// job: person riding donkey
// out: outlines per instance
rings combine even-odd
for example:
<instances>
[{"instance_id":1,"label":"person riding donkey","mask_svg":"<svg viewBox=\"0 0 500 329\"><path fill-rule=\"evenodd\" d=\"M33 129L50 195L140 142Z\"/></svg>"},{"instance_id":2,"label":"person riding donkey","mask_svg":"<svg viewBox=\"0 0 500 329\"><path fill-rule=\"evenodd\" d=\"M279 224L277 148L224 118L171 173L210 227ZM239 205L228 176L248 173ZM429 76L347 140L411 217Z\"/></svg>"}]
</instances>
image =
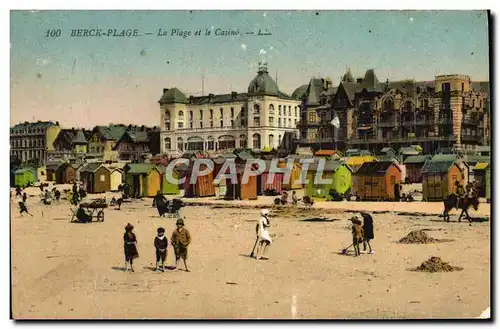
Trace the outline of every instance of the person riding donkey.
<instances>
[{"instance_id":1,"label":"person riding donkey","mask_svg":"<svg viewBox=\"0 0 500 329\"><path fill-rule=\"evenodd\" d=\"M463 186L459 181L455 181L455 186L453 194L457 196L457 201L456 208L459 208L460 202L460 200L464 198L466 194Z\"/></svg>"}]
</instances>

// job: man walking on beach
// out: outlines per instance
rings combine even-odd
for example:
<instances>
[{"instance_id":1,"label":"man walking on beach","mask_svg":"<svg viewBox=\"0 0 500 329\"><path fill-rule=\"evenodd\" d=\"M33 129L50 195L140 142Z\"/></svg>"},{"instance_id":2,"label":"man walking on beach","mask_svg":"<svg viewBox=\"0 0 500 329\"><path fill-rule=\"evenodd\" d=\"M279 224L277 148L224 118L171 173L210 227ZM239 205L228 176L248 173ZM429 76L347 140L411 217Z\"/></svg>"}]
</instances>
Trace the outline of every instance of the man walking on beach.
<instances>
[{"instance_id":1,"label":"man walking on beach","mask_svg":"<svg viewBox=\"0 0 500 329\"><path fill-rule=\"evenodd\" d=\"M256 255L256 259L270 259L266 256L269 245L273 242L267 229L270 225L270 222L268 218L269 211L266 209L261 209L261 215L258 226L258 231L257 231L259 242L258 249Z\"/></svg>"}]
</instances>

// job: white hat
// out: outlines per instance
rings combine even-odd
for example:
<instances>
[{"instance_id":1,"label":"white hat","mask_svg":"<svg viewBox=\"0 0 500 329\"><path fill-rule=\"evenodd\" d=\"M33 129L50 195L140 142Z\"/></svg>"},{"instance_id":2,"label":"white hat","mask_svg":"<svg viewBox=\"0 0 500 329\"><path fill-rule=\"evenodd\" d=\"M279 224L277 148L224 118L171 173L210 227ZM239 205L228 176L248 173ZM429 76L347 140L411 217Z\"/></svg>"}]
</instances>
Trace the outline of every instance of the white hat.
<instances>
[{"instance_id":1,"label":"white hat","mask_svg":"<svg viewBox=\"0 0 500 329\"><path fill-rule=\"evenodd\" d=\"M264 216L268 214L269 212L269 210L265 209L261 209L261 215Z\"/></svg>"}]
</instances>

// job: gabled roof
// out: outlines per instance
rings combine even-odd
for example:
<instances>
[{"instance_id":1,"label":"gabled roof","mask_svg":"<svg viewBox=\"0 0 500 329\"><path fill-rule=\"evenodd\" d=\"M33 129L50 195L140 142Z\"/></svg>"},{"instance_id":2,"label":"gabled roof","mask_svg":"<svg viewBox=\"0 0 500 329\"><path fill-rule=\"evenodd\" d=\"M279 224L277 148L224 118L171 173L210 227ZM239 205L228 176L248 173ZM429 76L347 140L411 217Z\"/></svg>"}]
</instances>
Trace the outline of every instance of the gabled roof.
<instances>
[{"instance_id":1,"label":"gabled roof","mask_svg":"<svg viewBox=\"0 0 500 329\"><path fill-rule=\"evenodd\" d=\"M399 159L394 156L395 155L380 155L376 156L376 160L379 162L394 162L398 164L399 164Z\"/></svg>"},{"instance_id":2,"label":"gabled roof","mask_svg":"<svg viewBox=\"0 0 500 329\"><path fill-rule=\"evenodd\" d=\"M81 129L77 131L77 132L73 138L71 142L73 144L88 144L88 141L87 141L85 136L82 130Z\"/></svg>"},{"instance_id":3,"label":"gabled roof","mask_svg":"<svg viewBox=\"0 0 500 329\"><path fill-rule=\"evenodd\" d=\"M35 122L27 122L19 123L11 127L11 131L21 131L27 129L35 129L33 128L44 129L52 126L56 126L56 124L51 121L39 121Z\"/></svg>"},{"instance_id":4,"label":"gabled roof","mask_svg":"<svg viewBox=\"0 0 500 329\"><path fill-rule=\"evenodd\" d=\"M110 140L117 141L122 136L126 129L126 127L121 125L111 125L109 126L97 126L94 128L94 132L97 132L101 134L106 140Z\"/></svg>"},{"instance_id":5,"label":"gabled roof","mask_svg":"<svg viewBox=\"0 0 500 329\"><path fill-rule=\"evenodd\" d=\"M80 170L81 173L86 172L94 173L101 167L103 167L103 164L101 163L88 163L84 168ZM103 168L106 168L109 172L109 169L105 167Z\"/></svg>"},{"instance_id":6,"label":"gabled roof","mask_svg":"<svg viewBox=\"0 0 500 329\"><path fill-rule=\"evenodd\" d=\"M402 163L407 164L415 164L424 163L428 160L431 159L431 156L427 155L414 155L412 156L408 156L404 162Z\"/></svg>"},{"instance_id":7,"label":"gabled roof","mask_svg":"<svg viewBox=\"0 0 500 329\"><path fill-rule=\"evenodd\" d=\"M342 78L342 82L355 82L355 80L351 72L350 68L348 68Z\"/></svg>"},{"instance_id":8,"label":"gabled roof","mask_svg":"<svg viewBox=\"0 0 500 329\"><path fill-rule=\"evenodd\" d=\"M150 141L150 136L148 132L142 131L134 131L126 130L123 134L118 141L119 142L123 140L123 139L127 137L134 143L149 143Z\"/></svg>"},{"instance_id":9,"label":"gabled roof","mask_svg":"<svg viewBox=\"0 0 500 329\"><path fill-rule=\"evenodd\" d=\"M313 153L310 147L298 147L295 152L295 154L300 155L308 155L312 156L313 154Z\"/></svg>"},{"instance_id":10,"label":"gabled roof","mask_svg":"<svg viewBox=\"0 0 500 329\"><path fill-rule=\"evenodd\" d=\"M64 170L68 167L70 167L74 168L76 167L69 163L63 163L56 169L59 170Z\"/></svg>"},{"instance_id":11,"label":"gabled roof","mask_svg":"<svg viewBox=\"0 0 500 329\"><path fill-rule=\"evenodd\" d=\"M436 161L429 160L428 162L427 160L421 170L422 173L447 173L453 165L457 165L456 164L454 160L450 160Z\"/></svg>"},{"instance_id":12,"label":"gabled roof","mask_svg":"<svg viewBox=\"0 0 500 329\"><path fill-rule=\"evenodd\" d=\"M323 171L326 172L336 172L340 167L344 166L350 170L352 173L352 169L346 164L342 162L338 161L325 161L324 164ZM308 170L311 171L317 171L319 167L320 163L320 159L315 159L315 161L309 165Z\"/></svg>"},{"instance_id":13,"label":"gabled roof","mask_svg":"<svg viewBox=\"0 0 500 329\"><path fill-rule=\"evenodd\" d=\"M318 88L316 79L311 79L307 90L307 95L306 104L309 106L316 106L320 105L319 98L319 93L321 92L322 86L321 80L319 80L320 83Z\"/></svg>"},{"instance_id":14,"label":"gabled roof","mask_svg":"<svg viewBox=\"0 0 500 329\"><path fill-rule=\"evenodd\" d=\"M479 162L474 166L473 170L486 170L490 165L489 163L483 162Z\"/></svg>"},{"instance_id":15,"label":"gabled roof","mask_svg":"<svg viewBox=\"0 0 500 329\"><path fill-rule=\"evenodd\" d=\"M437 162L442 161L456 161L458 158L458 156L454 154L435 154L431 159L431 161Z\"/></svg>"},{"instance_id":16,"label":"gabled roof","mask_svg":"<svg viewBox=\"0 0 500 329\"><path fill-rule=\"evenodd\" d=\"M149 174L151 171L156 169L156 166L152 164L148 163L138 163L136 164L128 164L127 167L128 167L127 174Z\"/></svg>"},{"instance_id":17,"label":"gabled roof","mask_svg":"<svg viewBox=\"0 0 500 329\"><path fill-rule=\"evenodd\" d=\"M399 150L399 154L404 155L419 155L419 151L412 147L401 147Z\"/></svg>"},{"instance_id":18,"label":"gabled roof","mask_svg":"<svg viewBox=\"0 0 500 329\"><path fill-rule=\"evenodd\" d=\"M385 153L383 154L390 152L393 154L396 154L396 152L393 148L389 147L384 147L381 151L381 153Z\"/></svg>"},{"instance_id":19,"label":"gabled roof","mask_svg":"<svg viewBox=\"0 0 500 329\"><path fill-rule=\"evenodd\" d=\"M387 171L390 167L394 165L400 171L402 170L392 162L365 162L358 170L355 174L356 175L364 175L381 176L385 175Z\"/></svg>"},{"instance_id":20,"label":"gabled roof","mask_svg":"<svg viewBox=\"0 0 500 329\"><path fill-rule=\"evenodd\" d=\"M313 155L318 156L332 156L338 153L337 152L336 150L328 150L324 149L326 150L319 150Z\"/></svg>"},{"instance_id":21,"label":"gabled roof","mask_svg":"<svg viewBox=\"0 0 500 329\"><path fill-rule=\"evenodd\" d=\"M14 174L20 174L28 172L30 172L34 174L35 172L36 171L32 168L28 167L23 167L25 168L16 169L18 170L14 171Z\"/></svg>"}]
</instances>

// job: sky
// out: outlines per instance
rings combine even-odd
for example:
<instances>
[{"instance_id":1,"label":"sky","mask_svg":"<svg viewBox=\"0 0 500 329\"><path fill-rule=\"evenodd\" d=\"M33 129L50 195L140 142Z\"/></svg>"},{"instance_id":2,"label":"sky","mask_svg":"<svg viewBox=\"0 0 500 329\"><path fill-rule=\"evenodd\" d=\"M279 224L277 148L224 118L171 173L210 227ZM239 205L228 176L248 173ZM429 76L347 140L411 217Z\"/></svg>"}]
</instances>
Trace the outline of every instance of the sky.
<instances>
[{"instance_id":1,"label":"sky","mask_svg":"<svg viewBox=\"0 0 500 329\"><path fill-rule=\"evenodd\" d=\"M204 94L215 93L246 92L249 83L257 73L258 61L267 61L270 76L278 78L279 89L289 94L314 77L330 77L336 86L348 66L356 77L362 77L367 69L374 69L380 81L405 79L432 80L438 74L466 74L474 81L490 80L487 11L11 11L10 19L11 51L11 125L19 122L37 120L53 120L66 127L89 127L111 123L160 125L160 110L158 102L164 88L177 87L188 95L202 95L202 76L204 76ZM125 29L138 29L139 37L71 37L72 29L104 29L116 29L118 34ZM214 36L217 29L239 31L237 36ZM192 33L187 37L170 35L173 28ZM46 37L47 31L61 31L60 37ZM271 35L257 36L258 29L270 31ZM159 29L167 31L168 36L157 36ZM202 36L193 35L200 29ZM204 35L207 30L212 31L210 36Z\"/></svg>"}]
</instances>

